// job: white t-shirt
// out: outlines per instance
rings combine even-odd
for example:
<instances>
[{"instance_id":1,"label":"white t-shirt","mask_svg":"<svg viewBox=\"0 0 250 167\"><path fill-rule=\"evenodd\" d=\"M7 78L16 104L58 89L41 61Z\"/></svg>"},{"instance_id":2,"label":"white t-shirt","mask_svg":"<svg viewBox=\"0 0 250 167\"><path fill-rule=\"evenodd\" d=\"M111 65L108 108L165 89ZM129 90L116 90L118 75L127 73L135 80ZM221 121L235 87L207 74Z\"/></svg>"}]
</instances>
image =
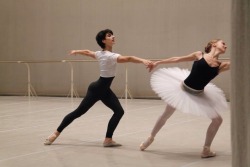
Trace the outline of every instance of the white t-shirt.
<instances>
[{"instance_id":1,"label":"white t-shirt","mask_svg":"<svg viewBox=\"0 0 250 167\"><path fill-rule=\"evenodd\" d=\"M103 77L114 77L115 75L116 69L117 59L120 55L120 54L109 52L111 51L96 51L95 54L95 56L99 63L100 72L100 76Z\"/></svg>"}]
</instances>

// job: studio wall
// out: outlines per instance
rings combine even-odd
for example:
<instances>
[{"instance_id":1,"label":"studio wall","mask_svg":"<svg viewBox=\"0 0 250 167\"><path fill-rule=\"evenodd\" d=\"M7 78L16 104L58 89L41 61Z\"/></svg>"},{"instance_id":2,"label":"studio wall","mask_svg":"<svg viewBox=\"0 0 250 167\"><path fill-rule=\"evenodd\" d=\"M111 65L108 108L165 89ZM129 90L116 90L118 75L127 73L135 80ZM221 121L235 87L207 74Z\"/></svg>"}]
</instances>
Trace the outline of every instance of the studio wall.
<instances>
[{"instance_id":1,"label":"studio wall","mask_svg":"<svg viewBox=\"0 0 250 167\"><path fill-rule=\"evenodd\" d=\"M200 50L202 51L207 43L212 39L217 38L221 38L227 43L228 47L227 53L220 58L230 58L231 54L231 0L209 1L201 0L104 0L15 0L0 0L0 30L1 34L0 43L0 61L58 61L66 59L75 60L89 60L91 59L81 56L72 57L67 55L71 49L89 49L95 51L100 49L95 40L96 33L103 29L108 28L112 29L116 38L116 44L112 50L123 55L133 55L150 59L161 59L176 55L183 55ZM70 88L70 65L67 63L30 63L31 83L38 95L59 96L64 96L68 95ZM114 80L112 88L118 96L123 96L125 88L125 69L128 68L128 87L131 94L134 98L155 98L157 97L150 87L150 75L142 64L119 64L118 66L116 79ZM27 69L25 64L11 63L0 63L0 95L24 95L27 91ZM99 77L97 62L73 62L74 72L74 80L75 88L80 95L84 97L88 84ZM213 81L217 85L224 91L228 99L230 99L230 73L226 72ZM168 67L177 66L183 68L191 68L192 62L172 65L163 65L159 67Z\"/></svg>"}]
</instances>

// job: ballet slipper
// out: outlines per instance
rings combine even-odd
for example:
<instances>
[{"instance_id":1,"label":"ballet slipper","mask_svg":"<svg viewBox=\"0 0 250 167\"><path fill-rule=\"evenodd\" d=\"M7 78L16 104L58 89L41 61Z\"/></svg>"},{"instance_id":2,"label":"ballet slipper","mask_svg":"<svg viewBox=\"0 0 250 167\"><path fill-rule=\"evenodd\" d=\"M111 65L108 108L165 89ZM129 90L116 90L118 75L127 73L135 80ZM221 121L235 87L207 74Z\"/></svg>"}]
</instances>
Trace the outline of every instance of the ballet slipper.
<instances>
[{"instance_id":1,"label":"ballet slipper","mask_svg":"<svg viewBox=\"0 0 250 167\"><path fill-rule=\"evenodd\" d=\"M209 158L217 156L216 155L216 153L209 150L211 149L207 146L204 146L204 148L201 154L201 158Z\"/></svg>"},{"instance_id":2,"label":"ballet slipper","mask_svg":"<svg viewBox=\"0 0 250 167\"><path fill-rule=\"evenodd\" d=\"M109 142L105 142L103 143L103 147L116 147L123 146L121 144L114 142L116 141L111 141Z\"/></svg>"},{"instance_id":3,"label":"ballet slipper","mask_svg":"<svg viewBox=\"0 0 250 167\"><path fill-rule=\"evenodd\" d=\"M146 141L141 143L140 148L141 151L144 151L154 140L154 138L150 136Z\"/></svg>"},{"instance_id":4,"label":"ballet slipper","mask_svg":"<svg viewBox=\"0 0 250 167\"><path fill-rule=\"evenodd\" d=\"M53 133L49 136L47 136L49 137L45 140L44 145L50 145L56 140L59 135L58 133L58 135L54 133Z\"/></svg>"}]
</instances>

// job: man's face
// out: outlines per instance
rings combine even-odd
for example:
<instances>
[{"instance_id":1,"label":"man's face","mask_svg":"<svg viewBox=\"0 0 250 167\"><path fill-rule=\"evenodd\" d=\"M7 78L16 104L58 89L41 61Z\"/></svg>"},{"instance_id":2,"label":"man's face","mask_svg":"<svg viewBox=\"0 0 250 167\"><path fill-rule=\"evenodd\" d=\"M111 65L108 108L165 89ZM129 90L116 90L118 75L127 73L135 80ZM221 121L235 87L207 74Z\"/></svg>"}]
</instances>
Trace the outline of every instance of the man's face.
<instances>
[{"instance_id":1,"label":"man's face","mask_svg":"<svg viewBox=\"0 0 250 167\"><path fill-rule=\"evenodd\" d=\"M115 36L113 34L109 33L107 33L104 40L102 41L105 45L106 47L109 46L113 46L114 43L115 45Z\"/></svg>"}]
</instances>

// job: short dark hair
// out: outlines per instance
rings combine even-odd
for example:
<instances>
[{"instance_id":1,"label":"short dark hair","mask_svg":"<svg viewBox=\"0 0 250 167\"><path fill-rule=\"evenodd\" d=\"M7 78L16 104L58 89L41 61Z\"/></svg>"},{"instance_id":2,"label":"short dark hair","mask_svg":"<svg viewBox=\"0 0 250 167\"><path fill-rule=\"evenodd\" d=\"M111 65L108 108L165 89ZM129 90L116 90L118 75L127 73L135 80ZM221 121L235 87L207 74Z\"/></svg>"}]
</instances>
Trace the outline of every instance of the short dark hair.
<instances>
[{"instance_id":1,"label":"short dark hair","mask_svg":"<svg viewBox=\"0 0 250 167\"><path fill-rule=\"evenodd\" d=\"M106 30L101 30L96 36L96 40L99 46L103 49L105 48L105 44L102 42L105 38L107 33L109 33L113 35L113 34L112 30L108 29L104 29Z\"/></svg>"}]
</instances>

